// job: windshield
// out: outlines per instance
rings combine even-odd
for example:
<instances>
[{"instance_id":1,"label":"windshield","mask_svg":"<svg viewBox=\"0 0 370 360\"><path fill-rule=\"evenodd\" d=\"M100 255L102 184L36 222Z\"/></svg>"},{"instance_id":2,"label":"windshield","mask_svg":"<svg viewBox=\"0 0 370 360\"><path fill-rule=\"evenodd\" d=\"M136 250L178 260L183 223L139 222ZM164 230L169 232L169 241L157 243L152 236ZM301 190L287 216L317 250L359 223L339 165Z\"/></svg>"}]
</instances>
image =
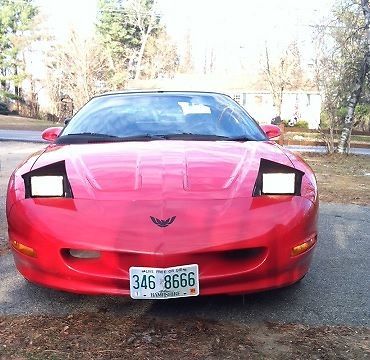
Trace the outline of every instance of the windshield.
<instances>
[{"instance_id":1,"label":"windshield","mask_svg":"<svg viewBox=\"0 0 370 360\"><path fill-rule=\"evenodd\" d=\"M94 98L85 105L71 120L57 140L57 143L80 142L93 138L94 142L135 140L139 141L161 139L200 140L266 140L266 136L253 119L248 115L246 111L228 96L219 94L197 93L134 93L132 94L118 94L106 95Z\"/></svg>"}]
</instances>

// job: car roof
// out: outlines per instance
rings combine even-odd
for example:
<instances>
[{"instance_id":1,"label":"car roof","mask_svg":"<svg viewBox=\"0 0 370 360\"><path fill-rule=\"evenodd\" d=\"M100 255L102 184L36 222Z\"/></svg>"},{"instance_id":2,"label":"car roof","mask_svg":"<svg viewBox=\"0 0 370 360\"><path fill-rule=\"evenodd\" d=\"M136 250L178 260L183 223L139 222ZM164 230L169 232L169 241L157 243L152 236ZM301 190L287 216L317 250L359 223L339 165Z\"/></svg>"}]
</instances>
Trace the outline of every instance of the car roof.
<instances>
[{"instance_id":1,"label":"car roof","mask_svg":"<svg viewBox=\"0 0 370 360\"><path fill-rule=\"evenodd\" d=\"M94 96L94 98L112 95L121 95L142 94L182 94L186 95L195 94L221 95L225 96L230 97L229 95L221 92L207 91L176 90L142 90L138 89L136 90L129 90L115 91L107 92L100 94Z\"/></svg>"}]
</instances>

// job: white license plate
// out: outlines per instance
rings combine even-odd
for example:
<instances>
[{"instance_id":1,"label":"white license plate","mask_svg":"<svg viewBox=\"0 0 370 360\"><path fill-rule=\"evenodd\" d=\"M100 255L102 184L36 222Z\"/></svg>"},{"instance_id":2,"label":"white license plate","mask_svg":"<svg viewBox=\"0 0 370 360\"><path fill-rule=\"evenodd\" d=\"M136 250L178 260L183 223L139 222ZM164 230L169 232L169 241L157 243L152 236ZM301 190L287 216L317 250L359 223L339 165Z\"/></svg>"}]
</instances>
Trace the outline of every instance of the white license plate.
<instances>
[{"instance_id":1,"label":"white license plate","mask_svg":"<svg viewBox=\"0 0 370 360\"><path fill-rule=\"evenodd\" d=\"M193 264L187 265L166 268L134 267L129 268L130 280L130 294L133 299L163 299L184 297L195 296L199 296L199 273L197 264Z\"/></svg>"}]
</instances>

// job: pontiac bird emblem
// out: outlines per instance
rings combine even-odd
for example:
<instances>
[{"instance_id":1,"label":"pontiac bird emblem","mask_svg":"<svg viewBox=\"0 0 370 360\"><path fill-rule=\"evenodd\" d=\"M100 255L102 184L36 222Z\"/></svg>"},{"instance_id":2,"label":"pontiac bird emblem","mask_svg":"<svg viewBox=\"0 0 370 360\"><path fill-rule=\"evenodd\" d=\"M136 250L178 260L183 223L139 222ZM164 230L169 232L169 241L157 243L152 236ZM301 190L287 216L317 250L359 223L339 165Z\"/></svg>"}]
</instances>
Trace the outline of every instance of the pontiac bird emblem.
<instances>
[{"instance_id":1,"label":"pontiac bird emblem","mask_svg":"<svg viewBox=\"0 0 370 360\"><path fill-rule=\"evenodd\" d=\"M176 216L174 216L165 220L161 220L152 216L150 216L151 219L153 223L160 227L166 227L173 223L176 218Z\"/></svg>"}]
</instances>

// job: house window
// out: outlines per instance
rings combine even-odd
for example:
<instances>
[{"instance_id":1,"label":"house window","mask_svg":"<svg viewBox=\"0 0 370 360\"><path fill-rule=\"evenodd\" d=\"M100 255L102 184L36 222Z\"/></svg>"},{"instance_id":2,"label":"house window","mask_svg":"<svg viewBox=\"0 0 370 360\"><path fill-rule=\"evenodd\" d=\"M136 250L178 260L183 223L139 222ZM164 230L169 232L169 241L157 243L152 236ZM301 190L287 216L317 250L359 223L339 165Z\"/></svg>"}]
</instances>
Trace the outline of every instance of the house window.
<instances>
[{"instance_id":1,"label":"house window","mask_svg":"<svg viewBox=\"0 0 370 360\"><path fill-rule=\"evenodd\" d=\"M241 102L241 95L239 94L234 94L233 97L234 100L240 104Z\"/></svg>"}]
</instances>

